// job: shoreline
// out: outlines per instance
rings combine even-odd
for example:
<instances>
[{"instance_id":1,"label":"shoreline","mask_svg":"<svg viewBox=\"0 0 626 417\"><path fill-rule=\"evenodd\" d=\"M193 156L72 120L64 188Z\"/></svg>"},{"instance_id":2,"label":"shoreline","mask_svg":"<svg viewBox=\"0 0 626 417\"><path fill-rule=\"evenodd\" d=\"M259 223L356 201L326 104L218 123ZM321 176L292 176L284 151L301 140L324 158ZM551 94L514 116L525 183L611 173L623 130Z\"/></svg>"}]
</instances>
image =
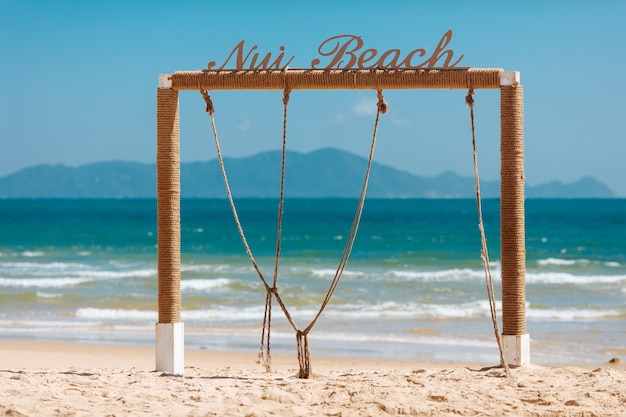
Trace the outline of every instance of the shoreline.
<instances>
[{"instance_id":1,"label":"shoreline","mask_svg":"<svg viewBox=\"0 0 626 417\"><path fill-rule=\"evenodd\" d=\"M604 364L597 367L581 366L545 367L534 365L511 369L511 377L506 377L503 369L489 364L435 363L404 360L312 356L312 378L305 380L296 378L298 365L296 355L272 354L273 369L270 374L256 362L256 353L185 350L185 375L174 376L154 371L154 349L134 346L0 339L0 416L86 416L97 415L118 416L343 416L434 415L442 416L497 415L542 416L626 416L626 367L624 363Z\"/></svg>"},{"instance_id":2,"label":"shoreline","mask_svg":"<svg viewBox=\"0 0 626 417\"><path fill-rule=\"evenodd\" d=\"M311 347L311 359L313 363L332 364L348 362L363 366L371 363L396 365L425 364L456 367L495 366L499 365L499 354L495 345L482 355L471 354L472 360L468 359L465 346L455 346L431 347L409 345L406 350L392 355L393 349L383 354L381 350L372 350L365 353L358 347L327 345L320 345ZM120 352L137 359L142 366L154 366L155 359L154 334L149 337L136 340L130 339L67 339L20 337L0 337L0 365L2 361L2 354L6 351L20 352L27 351L51 353L65 363L63 351L79 353L95 352L108 356L110 352ZM231 340L227 343L197 343L192 333L185 336L185 366L189 363L194 366L215 362L210 358L215 357L216 363L222 363L230 358L237 364L249 357L252 362L256 361L259 351L258 344L245 340ZM531 345L531 364L543 367L578 367L588 369L606 366L618 369L626 369L626 349L613 349L604 353L605 360L591 360L585 355L575 360L561 358L556 362L547 361L545 352L533 350ZM287 363L291 360L297 365L297 350L295 344L291 345L282 338L278 338L272 342L272 357ZM459 351L454 360L449 360L455 349ZM122 359L121 364L135 366L127 360ZM152 362L146 361L145 357L151 358ZM446 355L439 355L443 349ZM33 363L26 363L26 368ZM119 357L117 353L113 356Z\"/></svg>"},{"instance_id":3,"label":"shoreline","mask_svg":"<svg viewBox=\"0 0 626 417\"><path fill-rule=\"evenodd\" d=\"M22 339L0 339L0 370L14 370L42 368L59 370L69 368L83 369L92 368L138 368L155 371L155 348L117 343L109 344ZM318 355L311 355L312 367L322 370L335 369L339 366L366 369L402 369L414 366L437 366L447 368L476 367L480 365L461 362L427 362L402 359L378 358ZM185 348L185 368L200 368L210 372L212 368L228 366L245 366L256 367L261 372L265 372L263 366L256 363L258 352L197 349ZM272 364L276 367L293 369L297 371L298 363L295 349L293 355L282 353L272 353Z\"/></svg>"},{"instance_id":4,"label":"shoreline","mask_svg":"<svg viewBox=\"0 0 626 417\"><path fill-rule=\"evenodd\" d=\"M136 343L120 341L95 341L16 338L0 339L0 366L6 361L5 355L12 353L16 355L11 364L19 368L50 367L50 362L36 355L46 353L49 359L51 355L60 364L67 367L81 367L101 365L95 362L99 359L111 367L154 367L155 358L154 343ZM320 352L311 352L312 365L331 366L348 363L360 367L384 366L393 368L410 366L410 364L449 367L495 367L499 365L498 356L494 354L494 361L440 360L430 357L421 360L403 356L392 358L388 356L377 357L370 355L350 355L344 350L336 352L327 349ZM237 365L247 360L250 364L255 364L259 350L240 348L229 350L222 348L217 349L195 345L185 345L185 366L197 366L223 365L231 361ZM531 364L547 368L568 367L577 367L588 369L607 366L616 369L626 369L626 356L618 355L603 362L595 362L583 361L551 364L533 363L531 351ZM282 346L272 350L272 359L278 363L286 365L292 362L293 366L297 367L296 349L286 349ZM70 362L74 359L78 360L77 365ZM24 357L27 352L28 358Z\"/></svg>"}]
</instances>

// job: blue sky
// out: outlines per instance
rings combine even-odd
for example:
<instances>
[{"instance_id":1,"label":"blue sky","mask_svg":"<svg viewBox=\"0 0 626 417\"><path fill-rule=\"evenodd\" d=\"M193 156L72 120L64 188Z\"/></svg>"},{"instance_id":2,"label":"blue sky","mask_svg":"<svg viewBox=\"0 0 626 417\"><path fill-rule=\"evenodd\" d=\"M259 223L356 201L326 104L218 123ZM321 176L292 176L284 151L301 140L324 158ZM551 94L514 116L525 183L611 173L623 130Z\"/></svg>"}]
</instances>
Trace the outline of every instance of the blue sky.
<instances>
[{"instance_id":1,"label":"blue sky","mask_svg":"<svg viewBox=\"0 0 626 417\"><path fill-rule=\"evenodd\" d=\"M362 1L358 2L312 1L63 1L0 0L0 76L4 82L0 96L0 176L41 163L75 166L103 160L155 161L155 97L159 74L203 69L210 60L223 61L239 41L275 55L283 45L287 56L296 56L290 67L308 67L322 41L337 34L361 35L367 48L382 50L397 48L406 53L418 47L432 50L445 31L454 30L450 48L463 57L462 66L520 71L524 87L526 179L532 185L557 179L569 183L589 174L608 184L619 195L626 198L626 79L622 74L626 66L626 1ZM464 103L465 91L455 90L385 91L390 110L381 121L375 160L415 174L431 176L450 170L466 176L473 175L469 113ZM331 146L365 156L369 148L376 94L372 91L294 91L290 101L288 149L304 152ZM217 92L212 92L224 155L238 157L281 148L282 92ZM499 91L478 90L475 95L478 150L481 178L497 179L499 175ZM215 159L209 122L200 93L186 90L180 94L182 161Z\"/></svg>"}]
</instances>

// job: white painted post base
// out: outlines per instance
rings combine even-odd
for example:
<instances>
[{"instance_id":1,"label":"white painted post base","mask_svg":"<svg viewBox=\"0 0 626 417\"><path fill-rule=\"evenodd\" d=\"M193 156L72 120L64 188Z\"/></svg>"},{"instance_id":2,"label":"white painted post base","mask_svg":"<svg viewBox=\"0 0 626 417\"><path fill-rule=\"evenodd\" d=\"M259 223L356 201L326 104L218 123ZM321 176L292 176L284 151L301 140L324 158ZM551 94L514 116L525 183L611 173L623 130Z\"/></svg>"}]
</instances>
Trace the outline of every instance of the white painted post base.
<instances>
[{"instance_id":1,"label":"white painted post base","mask_svg":"<svg viewBox=\"0 0 626 417\"><path fill-rule=\"evenodd\" d=\"M524 334L522 335L502 335L503 351L507 364L514 366L522 366L530 364L530 355L529 334Z\"/></svg>"},{"instance_id":2,"label":"white painted post base","mask_svg":"<svg viewBox=\"0 0 626 417\"><path fill-rule=\"evenodd\" d=\"M184 372L184 323L156 323L156 341L155 345L156 351L156 371L177 375L182 375Z\"/></svg>"}]
</instances>

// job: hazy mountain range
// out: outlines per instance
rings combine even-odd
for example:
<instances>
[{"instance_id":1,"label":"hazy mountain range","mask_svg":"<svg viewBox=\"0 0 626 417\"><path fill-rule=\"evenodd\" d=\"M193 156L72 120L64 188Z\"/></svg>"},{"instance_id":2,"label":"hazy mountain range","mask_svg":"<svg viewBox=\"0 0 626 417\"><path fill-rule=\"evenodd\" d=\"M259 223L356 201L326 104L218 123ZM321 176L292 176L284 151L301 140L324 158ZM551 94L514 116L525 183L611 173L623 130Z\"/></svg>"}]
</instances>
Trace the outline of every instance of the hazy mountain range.
<instances>
[{"instance_id":1,"label":"hazy mountain range","mask_svg":"<svg viewBox=\"0 0 626 417\"><path fill-rule=\"evenodd\" d=\"M156 194L156 164L113 161L94 163L76 167L60 165L39 165L23 169L0 179L0 198L154 198ZM288 152L286 161L285 198L359 197L367 162L365 158L337 149L327 148L308 153ZM372 168L367 196L373 198L475 198L474 181L472 177L462 177L452 172L446 172L434 177L419 176L374 162ZM280 151L269 151L243 158L225 158L225 165L234 197L271 198L278 197L281 157ZM181 196L188 198L226 198L224 185L217 159L205 162L181 163ZM568 185L558 181L526 187L526 198L611 198L616 196L607 185L589 176ZM499 198L499 182L481 180L481 195L485 198Z\"/></svg>"}]
</instances>

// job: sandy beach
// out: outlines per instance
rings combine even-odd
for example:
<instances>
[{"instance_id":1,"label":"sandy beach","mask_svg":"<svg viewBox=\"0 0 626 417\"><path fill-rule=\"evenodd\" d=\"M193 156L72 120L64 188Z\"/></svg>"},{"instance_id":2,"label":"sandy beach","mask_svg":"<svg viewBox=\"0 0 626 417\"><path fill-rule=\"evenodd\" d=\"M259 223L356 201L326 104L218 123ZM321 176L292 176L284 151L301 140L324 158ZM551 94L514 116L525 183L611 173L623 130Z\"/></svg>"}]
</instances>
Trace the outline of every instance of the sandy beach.
<instances>
[{"instance_id":1,"label":"sandy beach","mask_svg":"<svg viewBox=\"0 0 626 417\"><path fill-rule=\"evenodd\" d=\"M154 371L154 352L151 348L28 341L2 340L0 344L0 415L14 416L359 416L415 415L442 416L626 416L626 366L618 360L593 367L543 367L534 365L512 369L512 376L507 378L502 368L485 365L472 365L350 359L312 358L313 378L306 380L296 379L297 361L295 357L274 356L272 374L257 364L255 353L231 353L187 350L184 376L173 376Z\"/></svg>"}]
</instances>

